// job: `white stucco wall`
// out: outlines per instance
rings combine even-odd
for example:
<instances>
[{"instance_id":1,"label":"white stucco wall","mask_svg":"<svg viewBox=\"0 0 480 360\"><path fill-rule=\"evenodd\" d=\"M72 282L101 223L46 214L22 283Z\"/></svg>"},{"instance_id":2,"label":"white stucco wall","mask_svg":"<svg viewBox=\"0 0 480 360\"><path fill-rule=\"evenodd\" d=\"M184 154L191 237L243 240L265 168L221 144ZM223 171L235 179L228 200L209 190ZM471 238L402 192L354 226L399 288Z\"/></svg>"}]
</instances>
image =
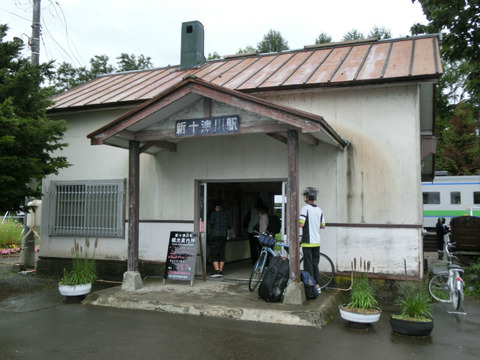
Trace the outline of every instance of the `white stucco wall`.
<instances>
[{"instance_id":1,"label":"white stucco wall","mask_svg":"<svg viewBox=\"0 0 480 360\"><path fill-rule=\"evenodd\" d=\"M417 85L410 86L363 88L269 95L266 99L320 115L350 144L344 151L323 143L315 147L300 143L300 190L310 185L319 188L319 203L326 215L327 222L336 225L326 229L323 236L322 251L330 256L340 271L348 271L354 256L370 260L378 273L402 276L405 258L410 275L417 275L422 254L420 229L414 228L401 228L394 225L421 225L421 204L419 111ZM155 156L141 154L140 220L182 220L188 223L140 223L140 259L165 261L169 230L193 230L194 205L194 180L259 179L283 179L287 177L287 146L265 135L252 135L194 138L179 143L176 152L162 152ZM86 135L119 116L119 112L88 112L68 118L70 126L64 140L71 145L63 152L74 166L60 172L59 177L49 177L44 183L44 193L48 190L49 180L68 180L128 178L128 151L106 146L91 146ZM72 238L48 237L46 229L42 233L40 256L69 256ZM127 239L101 239L96 258L127 259ZM194 107L181 114L189 117L203 110L199 107ZM48 223L48 211L43 211L42 224ZM43 207L50 205L46 196ZM395 226L381 228L378 224ZM229 111L224 108L218 109L222 112Z\"/></svg>"}]
</instances>

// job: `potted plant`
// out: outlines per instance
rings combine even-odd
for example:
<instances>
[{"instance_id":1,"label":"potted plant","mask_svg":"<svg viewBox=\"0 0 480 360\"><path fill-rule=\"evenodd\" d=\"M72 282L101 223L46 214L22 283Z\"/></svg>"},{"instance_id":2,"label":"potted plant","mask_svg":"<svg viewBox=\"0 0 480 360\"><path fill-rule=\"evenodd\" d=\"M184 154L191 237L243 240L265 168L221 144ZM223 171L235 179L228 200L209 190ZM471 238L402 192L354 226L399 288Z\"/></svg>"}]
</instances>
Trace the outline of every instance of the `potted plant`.
<instances>
[{"instance_id":1,"label":"potted plant","mask_svg":"<svg viewBox=\"0 0 480 360\"><path fill-rule=\"evenodd\" d=\"M432 305L431 298L423 281L416 284L407 284L404 289L402 296L396 300L395 305L400 307L400 314L392 314L390 318L390 323L394 332L407 335L420 336L425 336L430 334L433 329L434 323L432 315Z\"/></svg>"},{"instance_id":2,"label":"potted plant","mask_svg":"<svg viewBox=\"0 0 480 360\"><path fill-rule=\"evenodd\" d=\"M352 264L352 271L357 275L352 277L352 284L350 292L350 299L348 303L339 306L340 315L345 320L356 323L368 324L376 322L380 319L381 311L378 307L378 303L374 296L374 287L368 276L368 273L370 269L370 262L362 262L360 258L360 268L364 270L357 274L356 267L356 259L354 259L354 264Z\"/></svg>"},{"instance_id":3,"label":"potted plant","mask_svg":"<svg viewBox=\"0 0 480 360\"><path fill-rule=\"evenodd\" d=\"M62 296L82 296L88 294L91 290L92 284L97 278L94 256L95 256L95 250L93 252L91 258L89 255L90 242L87 237L85 240L85 249L74 239L74 246L72 249L73 260L72 261L72 269L69 273L64 267L63 271L64 275L62 280L59 283L59 291ZM94 249L97 248L98 240L96 238L94 245Z\"/></svg>"}]
</instances>

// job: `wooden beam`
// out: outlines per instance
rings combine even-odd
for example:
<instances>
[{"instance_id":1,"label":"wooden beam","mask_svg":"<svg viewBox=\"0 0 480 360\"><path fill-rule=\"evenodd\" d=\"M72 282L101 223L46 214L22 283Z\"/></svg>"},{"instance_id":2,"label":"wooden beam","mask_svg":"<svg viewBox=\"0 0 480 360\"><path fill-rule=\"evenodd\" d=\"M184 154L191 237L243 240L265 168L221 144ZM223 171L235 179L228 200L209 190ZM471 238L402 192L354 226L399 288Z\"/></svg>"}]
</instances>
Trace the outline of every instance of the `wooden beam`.
<instances>
[{"instance_id":1,"label":"wooden beam","mask_svg":"<svg viewBox=\"0 0 480 360\"><path fill-rule=\"evenodd\" d=\"M285 144L287 144L287 138L284 136L280 134L276 133L267 133L266 135Z\"/></svg>"},{"instance_id":2,"label":"wooden beam","mask_svg":"<svg viewBox=\"0 0 480 360\"><path fill-rule=\"evenodd\" d=\"M299 180L298 176L299 170L299 150L298 131L291 130L287 132L288 152L288 168L287 191L287 232L290 248L290 281L300 283L299 250L299 222L298 204L299 198L298 194Z\"/></svg>"},{"instance_id":3,"label":"wooden beam","mask_svg":"<svg viewBox=\"0 0 480 360\"><path fill-rule=\"evenodd\" d=\"M139 236L139 171L140 149L138 141L129 141L129 184L128 221L128 244L127 271L138 272Z\"/></svg>"},{"instance_id":4,"label":"wooden beam","mask_svg":"<svg viewBox=\"0 0 480 360\"><path fill-rule=\"evenodd\" d=\"M160 147L170 152L176 152L177 148L177 144L171 142L165 141L150 141L152 142L148 142L141 147L140 150L141 153L145 152L145 151L154 146Z\"/></svg>"},{"instance_id":5,"label":"wooden beam","mask_svg":"<svg viewBox=\"0 0 480 360\"><path fill-rule=\"evenodd\" d=\"M212 102L210 98L204 98L203 102L204 104L204 117L208 118L212 116L211 110Z\"/></svg>"}]
</instances>

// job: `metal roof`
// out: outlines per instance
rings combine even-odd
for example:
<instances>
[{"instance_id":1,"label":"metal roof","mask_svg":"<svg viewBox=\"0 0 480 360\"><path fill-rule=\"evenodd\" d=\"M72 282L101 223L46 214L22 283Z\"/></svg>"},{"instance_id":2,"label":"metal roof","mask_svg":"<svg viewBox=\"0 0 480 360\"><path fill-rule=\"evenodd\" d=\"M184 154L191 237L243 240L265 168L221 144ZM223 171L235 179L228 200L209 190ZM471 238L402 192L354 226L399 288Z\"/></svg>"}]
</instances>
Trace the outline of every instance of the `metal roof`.
<instances>
[{"instance_id":1,"label":"metal roof","mask_svg":"<svg viewBox=\"0 0 480 360\"><path fill-rule=\"evenodd\" d=\"M55 104L48 110L52 112L89 107L109 106L142 102L153 98L167 89L182 81L189 74L210 83L241 92L259 92L275 90L318 88L329 86L349 86L376 83L385 83L439 78L442 73L437 35L426 36L384 40L370 39L350 42L323 44L315 46L308 46L301 50L274 53L231 56L220 60L208 61L194 69L182 70L177 66L147 70L112 74L99 77L87 83L54 97Z\"/></svg>"}]
</instances>

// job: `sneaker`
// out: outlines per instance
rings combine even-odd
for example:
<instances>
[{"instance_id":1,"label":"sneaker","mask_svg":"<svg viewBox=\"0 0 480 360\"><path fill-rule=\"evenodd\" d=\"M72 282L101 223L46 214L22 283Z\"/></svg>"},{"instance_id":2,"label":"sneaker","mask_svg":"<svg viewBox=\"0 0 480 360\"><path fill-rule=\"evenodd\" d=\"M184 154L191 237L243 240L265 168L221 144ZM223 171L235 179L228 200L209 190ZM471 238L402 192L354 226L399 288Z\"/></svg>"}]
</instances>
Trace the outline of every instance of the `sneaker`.
<instances>
[{"instance_id":1,"label":"sneaker","mask_svg":"<svg viewBox=\"0 0 480 360\"><path fill-rule=\"evenodd\" d=\"M320 295L321 293L321 288L319 287L315 287L315 289L317 293L317 295Z\"/></svg>"},{"instance_id":2,"label":"sneaker","mask_svg":"<svg viewBox=\"0 0 480 360\"><path fill-rule=\"evenodd\" d=\"M221 277L224 275L218 270L215 271L215 272L210 275L210 277L217 278L217 277Z\"/></svg>"}]
</instances>

